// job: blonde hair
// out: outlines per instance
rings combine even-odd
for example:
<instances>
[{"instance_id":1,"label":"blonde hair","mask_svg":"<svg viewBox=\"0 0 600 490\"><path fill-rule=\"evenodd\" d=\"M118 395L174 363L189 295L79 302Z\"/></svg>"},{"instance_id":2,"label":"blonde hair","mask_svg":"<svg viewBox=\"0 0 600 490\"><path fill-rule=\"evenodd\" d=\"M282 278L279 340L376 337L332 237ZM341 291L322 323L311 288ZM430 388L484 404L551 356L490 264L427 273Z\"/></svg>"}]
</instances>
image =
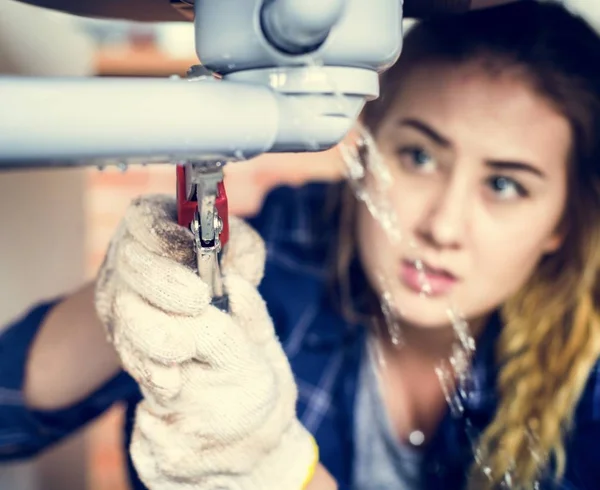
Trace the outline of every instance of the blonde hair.
<instances>
[{"instance_id":1,"label":"blonde hair","mask_svg":"<svg viewBox=\"0 0 600 490\"><path fill-rule=\"evenodd\" d=\"M555 256L547 257L520 292L506 302L502 308L504 326L497 347L497 360L501 368L498 381L500 403L494 419L481 438L480 444L485 453L490 455L490 483L482 486L478 468L473 468L471 474L472 488L492 488L501 481L505 473L511 472L513 480L519 483L521 488L531 488L536 479L552 465L556 479L563 477L566 466L564 439L572 427L573 415L592 369L600 355L600 313L597 306L600 295L598 276L600 268L600 191L597 178L585 184L571 171L570 205L563 219L565 242Z\"/></svg>"},{"instance_id":2,"label":"blonde hair","mask_svg":"<svg viewBox=\"0 0 600 490\"><path fill-rule=\"evenodd\" d=\"M480 62L483 69L523 68L524 80L556 107L571 123L573 142L569 181L569 196L561 230L565 239L559 251L543 259L525 287L501 307L501 314L504 324L496 349L496 360L500 368L498 382L499 404L493 420L480 437L479 448L489 471L485 474L475 462L469 474L468 488L490 490L498 487L508 472L514 489L532 489L541 474L551 472L557 480L563 476L566 465L564 439L571 427L574 414L592 368L600 356L600 288L597 275L600 270L600 195L598 167L600 160L600 81L600 38L586 23L559 5L551 3L523 2L447 20L435 19L420 23L408 34L400 61L381 77L381 98L367 105L362 120L374 134L401 86L401 79L416 64ZM349 267L356 258L355 220L357 204L347 187L342 196L339 245L335 274L343 312L351 321L365 321L350 304L353 297L350 287Z\"/></svg>"},{"instance_id":3,"label":"blonde hair","mask_svg":"<svg viewBox=\"0 0 600 490\"><path fill-rule=\"evenodd\" d=\"M600 356L600 315L597 307L600 293L597 277L600 264L600 213L597 188L591 196L591 189L581 189L584 193L571 201L573 205L565 217L565 221L572 217L577 223L565 224L565 243L556 256L546 258L520 292L506 302L502 308L504 326L497 347L497 361L501 367L498 382L500 401L494 420L485 431L480 441L481 450L489 456L490 474L484 477L479 468L473 467L471 473L471 488L494 488L509 471L518 488L531 488L538 477L552 469L557 480L563 476L566 466L564 439L571 428L574 413L591 371Z\"/></svg>"},{"instance_id":4,"label":"blonde hair","mask_svg":"<svg viewBox=\"0 0 600 490\"><path fill-rule=\"evenodd\" d=\"M487 463L492 472L482 481L481 469L476 466L471 471L471 489L493 488L503 480L505 474L510 473L513 481L519 484L518 488L530 488L552 462L555 476L558 480L563 476L566 465L566 456L563 444L564 437L571 428L572 417L592 368L600 354L600 320L596 306L597 294L590 285L575 286L572 292L557 293L553 287L533 279L523 291L504 305L502 311L505 324L497 348L497 359L501 366L498 382L500 403L494 419L481 438L480 444L484 454L489 455ZM596 250L590 252L596 262L600 251L600 243L596 241Z\"/></svg>"}]
</instances>

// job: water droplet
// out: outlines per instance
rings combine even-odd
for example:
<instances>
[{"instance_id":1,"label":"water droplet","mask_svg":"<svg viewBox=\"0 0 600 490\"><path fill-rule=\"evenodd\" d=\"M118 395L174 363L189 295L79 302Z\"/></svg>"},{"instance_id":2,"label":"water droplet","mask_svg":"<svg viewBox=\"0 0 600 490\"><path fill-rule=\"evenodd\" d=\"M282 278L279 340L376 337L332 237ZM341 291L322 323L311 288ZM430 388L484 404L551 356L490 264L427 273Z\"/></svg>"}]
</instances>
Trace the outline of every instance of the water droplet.
<instances>
[{"instance_id":1,"label":"water droplet","mask_svg":"<svg viewBox=\"0 0 600 490\"><path fill-rule=\"evenodd\" d=\"M512 489L513 487L513 479L511 474L508 470L504 475L501 483L500 488L505 489Z\"/></svg>"},{"instance_id":2,"label":"water droplet","mask_svg":"<svg viewBox=\"0 0 600 490\"><path fill-rule=\"evenodd\" d=\"M126 172L128 169L128 165L126 162L122 161L117 164L117 168L122 172Z\"/></svg>"},{"instance_id":3,"label":"water droplet","mask_svg":"<svg viewBox=\"0 0 600 490\"><path fill-rule=\"evenodd\" d=\"M449 407L452 415L457 418L461 416L464 412L464 407L462 402L456 392L456 388L453 375L446 362L442 362L435 369L436 374L440 382L444 396Z\"/></svg>"},{"instance_id":4,"label":"water droplet","mask_svg":"<svg viewBox=\"0 0 600 490\"><path fill-rule=\"evenodd\" d=\"M418 275L418 281L421 289L420 293L421 297L426 297L432 294L432 288L430 282L428 281L423 261L420 259L415 259L413 262L414 266L417 271Z\"/></svg>"},{"instance_id":5,"label":"water droplet","mask_svg":"<svg viewBox=\"0 0 600 490\"><path fill-rule=\"evenodd\" d=\"M338 146L345 166L347 179L357 199L365 204L369 212L382 228L390 242L395 245L399 245L402 237L396 211L393 207L389 192L393 181L389 171L370 136L365 132L357 146L349 145L343 142Z\"/></svg>"},{"instance_id":6,"label":"water droplet","mask_svg":"<svg viewBox=\"0 0 600 490\"><path fill-rule=\"evenodd\" d=\"M382 293L380 295L380 306L388 335L393 345L400 348L403 344L402 332L400 323L396 317L397 316L394 312L393 298L391 282L385 272L379 272L377 276Z\"/></svg>"},{"instance_id":7,"label":"water droplet","mask_svg":"<svg viewBox=\"0 0 600 490\"><path fill-rule=\"evenodd\" d=\"M529 449L531 455L538 465L539 467L543 467L547 461L548 457L546 453L542 450L541 446L541 442L537 433L536 428L539 423L536 419L529 422L528 427L525 431L526 436L528 441Z\"/></svg>"},{"instance_id":8,"label":"water droplet","mask_svg":"<svg viewBox=\"0 0 600 490\"><path fill-rule=\"evenodd\" d=\"M245 159L243 151L240 149L236 149L234 153L235 158L239 160L243 160Z\"/></svg>"},{"instance_id":9,"label":"water droplet","mask_svg":"<svg viewBox=\"0 0 600 490\"><path fill-rule=\"evenodd\" d=\"M394 318L391 302L392 300L391 295L392 294L386 291L382 296L381 301L381 307L385 322L388 330L389 336L391 341L394 346L400 346L402 338L400 326L399 322Z\"/></svg>"},{"instance_id":10,"label":"water droplet","mask_svg":"<svg viewBox=\"0 0 600 490\"><path fill-rule=\"evenodd\" d=\"M449 359L455 373L459 376L468 371L470 367L469 363L470 361L469 357L465 351L460 344L455 343L452 347L452 351L451 355Z\"/></svg>"},{"instance_id":11,"label":"water droplet","mask_svg":"<svg viewBox=\"0 0 600 490\"><path fill-rule=\"evenodd\" d=\"M381 370L385 368L387 364L386 361L382 346L377 335L370 335L368 339L368 345L367 343L369 353L372 359L376 360L376 366L379 367L379 371L376 373L379 377L381 374Z\"/></svg>"}]
</instances>

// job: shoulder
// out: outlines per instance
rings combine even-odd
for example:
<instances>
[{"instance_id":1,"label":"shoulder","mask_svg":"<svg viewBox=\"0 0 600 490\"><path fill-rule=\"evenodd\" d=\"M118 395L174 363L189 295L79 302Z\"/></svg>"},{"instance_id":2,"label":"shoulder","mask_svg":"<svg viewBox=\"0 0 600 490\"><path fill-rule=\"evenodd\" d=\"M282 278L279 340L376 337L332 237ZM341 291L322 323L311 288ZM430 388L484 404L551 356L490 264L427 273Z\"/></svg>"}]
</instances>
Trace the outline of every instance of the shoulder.
<instances>
[{"instance_id":1,"label":"shoulder","mask_svg":"<svg viewBox=\"0 0 600 490\"><path fill-rule=\"evenodd\" d=\"M600 428L600 355L595 361L587 374L587 378L583 388L575 411L573 420L575 428L590 424L597 424ZM600 437L597 444L600 449Z\"/></svg>"},{"instance_id":2,"label":"shoulder","mask_svg":"<svg viewBox=\"0 0 600 490\"><path fill-rule=\"evenodd\" d=\"M575 416L575 424L594 423L600 426L600 358L597 360L589 374L578 405ZM600 449L600 438L597 445Z\"/></svg>"},{"instance_id":3,"label":"shoulder","mask_svg":"<svg viewBox=\"0 0 600 490\"><path fill-rule=\"evenodd\" d=\"M598 462L598 454L600 454L600 358L591 370L577 407L572 425L572 429L565 442L565 446L567 458L567 465L563 488L570 489L596 488L600 478L600 466Z\"/></svg>"}]
</instances>

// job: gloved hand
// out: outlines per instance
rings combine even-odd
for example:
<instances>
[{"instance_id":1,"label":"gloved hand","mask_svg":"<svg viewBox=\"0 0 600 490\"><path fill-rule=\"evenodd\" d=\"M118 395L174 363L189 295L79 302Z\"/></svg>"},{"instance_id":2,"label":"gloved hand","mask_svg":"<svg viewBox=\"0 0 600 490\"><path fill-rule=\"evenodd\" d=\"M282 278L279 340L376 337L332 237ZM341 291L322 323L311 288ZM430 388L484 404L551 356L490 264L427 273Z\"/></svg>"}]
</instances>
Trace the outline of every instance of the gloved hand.
<instances>
[{"instance_id":1,"label":"gloved hand","mask_svg":"<svg viewBox=\"0 0 600 490\"><path fill-rule=\"evenodd\" d=\"M264 243L244 221L231 218L230 239L223 261L223 273L232 313L226 314L211 305L207 285L197 276L193 237L190 231L177 225L175 200L165 197L154 196L136 199L129 208L111 244L97 281L95 305L125 368L139 384L145 399L138 405L131 449L132 458L141 479L150 490L217 489L254 490L300 490L309 482L318 460L317 449L312 437L296 418L295 409L297 391L288 361L275 334L272 322L256 287L262 277L265 255Z\"/></svg>"}]
</instances>

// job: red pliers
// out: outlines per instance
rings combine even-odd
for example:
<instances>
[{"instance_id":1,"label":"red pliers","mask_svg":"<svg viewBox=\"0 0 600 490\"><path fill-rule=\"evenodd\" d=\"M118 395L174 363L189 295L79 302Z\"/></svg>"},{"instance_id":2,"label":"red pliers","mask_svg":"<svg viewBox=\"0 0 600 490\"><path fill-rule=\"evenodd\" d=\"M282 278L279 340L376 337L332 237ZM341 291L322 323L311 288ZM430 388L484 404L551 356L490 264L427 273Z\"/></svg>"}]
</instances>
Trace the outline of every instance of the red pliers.
<instances>
[{"instance_id":1,"label":"red pliers","mask_svg":"<svg viewBox=\"0 0 600 490\"><path fill-rule=\"evenodd\" d=\"M222 283L220 260L221 253L229 238L228 207L227 197L223 180L223 162L209 161L211 162L188 162L177 166L176 184L178 223L190 229L194 235L196 246L198 273L210 287L213 298L212 303L224 311L228 311L228 299Z\"/></svg>"}]
</instances>

